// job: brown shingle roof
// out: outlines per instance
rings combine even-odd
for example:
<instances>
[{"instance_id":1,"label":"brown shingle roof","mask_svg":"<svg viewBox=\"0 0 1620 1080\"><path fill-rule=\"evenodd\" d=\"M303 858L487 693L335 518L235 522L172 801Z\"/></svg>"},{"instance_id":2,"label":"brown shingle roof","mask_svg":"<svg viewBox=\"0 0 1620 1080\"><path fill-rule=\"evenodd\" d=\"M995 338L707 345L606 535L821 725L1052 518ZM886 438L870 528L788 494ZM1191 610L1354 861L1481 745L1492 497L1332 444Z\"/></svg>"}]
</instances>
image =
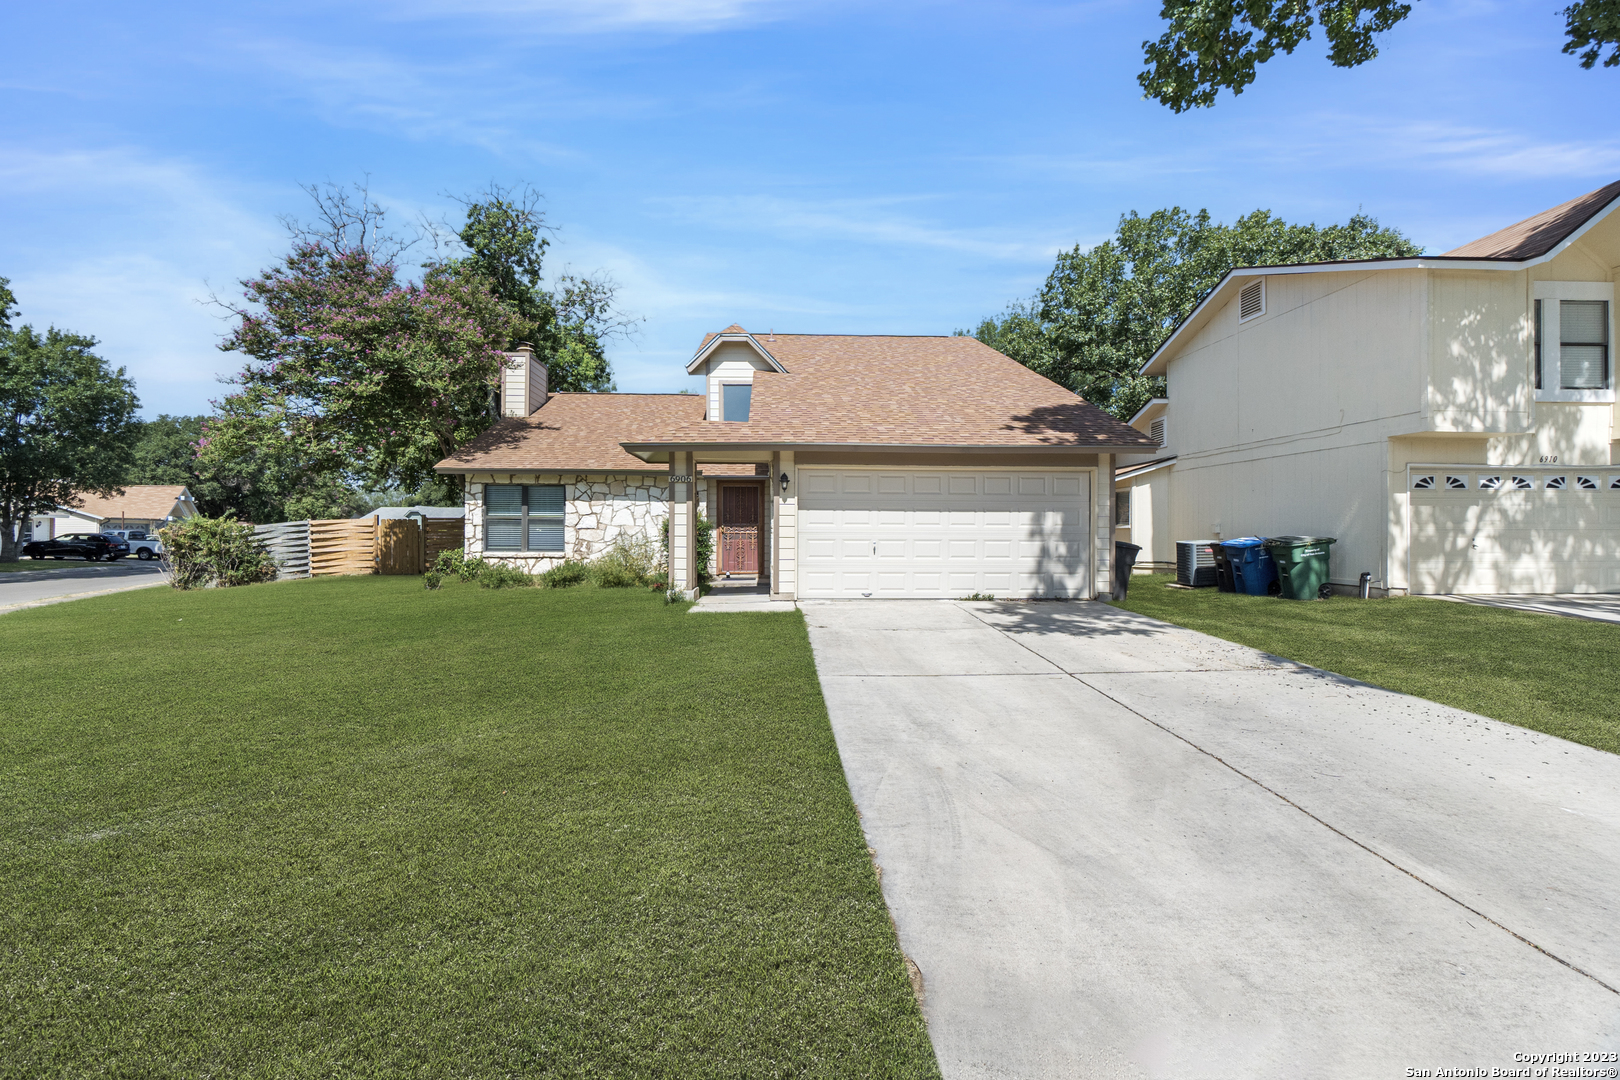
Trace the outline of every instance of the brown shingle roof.
<instances>
[{"instance_id":1,"label":"brown shingle roof","mask_svg":"<svg viewBox=\"0 0 1620 1080\"><path fill-rule=\"evenodd\" d=\"M1610 204L1620 198L1620 180L1547 210L1446 253L1444 257L1455 258L1495 259L1515 261L1537 258L1551 251Z\"/></svg>"},{"instance_id":2,"label":"brown shingle roof","mask_svg":"<svg viewBox=\"0 0 1620 1080\"><path fill-rule=\"evenodd\" d=\"M648 464L623 450L620 442L703 417L706 406L703 396L683 394L609 394L557 393L526 419L505 419L435 467L442 472L518 470L648 471Z\"/></svg>"},{"instance_id":3,"label":"brown shingle roof","mask_svg":"<svg viewBox=\"0 0 1620 1080\"><path fill-rule=\"evenodd\" d=\"M658 444L883 444L952 447L1156 447L1148 437L1031 370L970 337L833 336L776 334L771 353L787 368L787 373L756 372L748 422L690 421L626 442L640 447Z\"/></svg>"},{"instance_id":4,"label":"brown shingle roof","mask_svg":"<svg viewBox=\"0 0 1620 1080\"><path fill-rule=\"evenodd\" d=\"M133 485L124 487L124 495L107 497L90 494L81 494L82 505L74 509L104 519L115 519L121 517L138 520L161 520L173 514L176 502L188 491L184 485Z\"/></svg>"}]
</instances>

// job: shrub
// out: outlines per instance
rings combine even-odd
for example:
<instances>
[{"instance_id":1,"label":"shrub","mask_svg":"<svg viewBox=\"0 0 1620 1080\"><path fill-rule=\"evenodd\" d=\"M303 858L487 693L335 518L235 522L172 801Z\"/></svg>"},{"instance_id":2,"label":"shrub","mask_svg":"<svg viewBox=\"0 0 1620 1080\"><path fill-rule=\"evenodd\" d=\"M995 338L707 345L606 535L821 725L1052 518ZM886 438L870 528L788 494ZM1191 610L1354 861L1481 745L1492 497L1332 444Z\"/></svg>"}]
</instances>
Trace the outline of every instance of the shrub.
<instances>
[{"instance_id":1,"label":"shrub","mask_svg":"<svg viewBox=\"0 0 1620 1080\"><path fill-rule=\"evenodd\" d=\"M233 519L198 516L162 528L159 532L170 568L170 584L179 589L238 586L274 580L277 575L275 560L255 536L252 524Z\"/></svg>"},{"instance_id":2,"label":"shrub","mask_svg":"<svg viewBox=\"0 0 1620 1080\"><path fill-rule=\"evenodd\" d=\"M461 581L466 582L479 579L486 570L493 565L480 558L464 558L459 561L455 568L456 575Z\"/></svg>"},{"instance_id":3,"label":"shrub","mask_svg":"<svg viewBox=\"0 0 1620 1080\"><path fill-rule=\"evenodd\" d=\"M465 555L463 547L442 551L436 556L431 570L441 575L455 574L459 577L465 561Z\"/></svg>"},{"instance_id":4,"label":"shrub","mask_svg":"<svg viewBox=\"0 0 1620 1080\"><path fill-rule=\"evenodd\" d=\"M510 565L502 563L483 563L483 569L476 575L479 587L495 589L519 587L529 587L535 585L535 579L528 574Z\"/></svg>"},{"instance_id":5,"label":"shrub","mask_svg":"<svg viewBox=\"0 0 1620 1080\"><path fill-rule=\"evenodd\" d=\"M696 523L696 539L697 583L699 588L706 586L710 580L710 567L713 555L713 538L714 524L704 515L699 512ZM669 549L669 520L666 516L662 524L661 539L661 549L666 556Z\"/></svg>"},{"instance_id":6,"label":"shrub","mask_svg":"<svg viewBox=\"0 0 1620 1080\"><path fill-rule=\"evenodd\" d=\"M443 574L435 568L424 573L424 587L428 590L439 590L442 586Z\"/></svg>"},{"instance_id":7,"label":"shrub","mask_svg":"<svg viewBox=\"0 0 1620 1080\"><path fill-rule=\"evenodd\" d=\"M600 587L614 588L625 587L640 587L651 583L659 574L660 568L657 550L649 537L621 534L609 551L590 564L591 579Z\"/></svg>"},{"instance_id":8,"label":"shrub","mask_svg":"<svg viewBox=\"0 0 1620 1080\"><path fill-rule=\"evenodd\" d=\"M538 582L544 588L564 588L578 585L587 581L590 576L590 568L582 561L570 559L556 565L538 575Z\"/></svg>"}]
</instances>

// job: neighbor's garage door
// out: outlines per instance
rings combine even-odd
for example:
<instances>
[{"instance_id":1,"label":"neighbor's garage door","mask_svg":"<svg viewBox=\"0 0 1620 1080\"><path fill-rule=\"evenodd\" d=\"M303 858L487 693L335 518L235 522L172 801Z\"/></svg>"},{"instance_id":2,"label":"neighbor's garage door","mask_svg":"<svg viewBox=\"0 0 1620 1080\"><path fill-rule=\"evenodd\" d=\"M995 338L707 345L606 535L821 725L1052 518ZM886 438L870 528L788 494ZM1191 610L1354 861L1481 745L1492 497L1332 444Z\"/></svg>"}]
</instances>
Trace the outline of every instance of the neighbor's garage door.
<instances>
[{"instance_id":1,"label":"neighbor's garage door","mask_svg":"<svg viewBox=\"0 0 1620 1080\"><path fill-rule=\"evenodd\" d=\"M1412 590L1419 593L1547 593L1620 591L1620 473L1596 468L1501 468L1485 470L1458 466L1413 466L1409 473Z\"/></svg>"},{"instance_id":2,"label":"neighbor's garage door","mask_svg":"<svg viewBox=\"0 0 1620 1080\"><path fill-rule=\"evenodd\" d=\"M799 469L800 595L804 597L958 597L974 593L1002 596L1090 596L1090 474L1084 471Z\"/></svg>"}]
</instances>

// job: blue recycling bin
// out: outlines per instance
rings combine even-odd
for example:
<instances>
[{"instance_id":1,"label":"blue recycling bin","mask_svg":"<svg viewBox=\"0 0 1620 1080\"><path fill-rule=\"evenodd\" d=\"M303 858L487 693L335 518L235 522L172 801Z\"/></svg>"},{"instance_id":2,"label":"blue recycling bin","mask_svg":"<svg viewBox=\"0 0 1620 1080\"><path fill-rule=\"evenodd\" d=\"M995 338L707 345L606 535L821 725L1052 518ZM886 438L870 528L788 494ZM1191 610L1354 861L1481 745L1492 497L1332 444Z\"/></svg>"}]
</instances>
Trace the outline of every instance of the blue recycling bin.
<instances>
[{"instance_id":1,"label":"blue recycling bin","mask_svg":"<svg viewBox=\"0 0 1620 1080\"><path fill-rule=\"evenodd\" d=\"M1270 595L1273 583L1278 581L1277 567L1272 556L1265 548L1265 541L1258 537L1245 537L1221 542L1231 566L1237 592L1260 596Z\"/></svg>"}]
</instances>

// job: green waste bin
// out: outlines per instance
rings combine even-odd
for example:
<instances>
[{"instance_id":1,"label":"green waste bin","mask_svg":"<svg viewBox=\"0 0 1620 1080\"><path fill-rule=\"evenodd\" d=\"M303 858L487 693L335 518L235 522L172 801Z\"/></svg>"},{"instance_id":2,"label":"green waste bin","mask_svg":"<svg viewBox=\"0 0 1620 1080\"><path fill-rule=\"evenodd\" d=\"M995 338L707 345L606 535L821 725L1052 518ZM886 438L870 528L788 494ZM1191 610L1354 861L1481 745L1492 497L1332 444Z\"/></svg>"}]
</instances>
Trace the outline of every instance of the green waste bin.
<instances>
[{"instance_id":1,"label":"green waste bin","mask_svg":"<svg viewBox=\"0 0 1620 1080\"><path fill-rule=\"evenodd\" d=\"M1292 535L1267 538L1263 545L1276 564L1281 597L1288 599L1301 599L1326 598L1332 594L1329 579L1330 546L1336 542L1335 538Z\"/></svg>"}]
</instances>

